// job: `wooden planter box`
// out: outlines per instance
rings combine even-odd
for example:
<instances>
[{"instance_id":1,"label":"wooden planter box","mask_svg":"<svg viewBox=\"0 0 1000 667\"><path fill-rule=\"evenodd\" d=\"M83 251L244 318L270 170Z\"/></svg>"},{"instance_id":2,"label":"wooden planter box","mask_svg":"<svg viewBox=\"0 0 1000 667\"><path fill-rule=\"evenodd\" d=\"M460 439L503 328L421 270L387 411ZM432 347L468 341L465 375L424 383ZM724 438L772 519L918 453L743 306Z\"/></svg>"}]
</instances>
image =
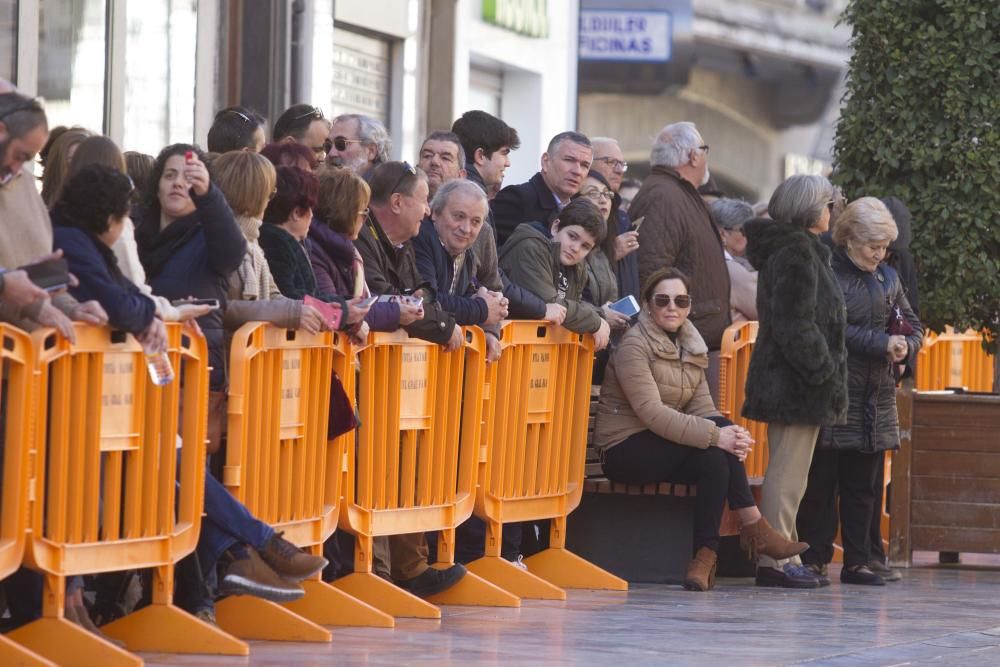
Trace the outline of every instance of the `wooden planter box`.
<instances>
[{"instance_id":1,"label":"wooden planter box","mask_svg":"<svg viewBox=\"0 0 1000 667\"><path fill-rule=\"evenodd\" d=\"M901 448L893 457L892 472L890 560L895 564L910 566L914 549L941 552L1000 553L1000 396L987 394L953 394L901 391L898 395Z\"/></svg>"}]
</instances>

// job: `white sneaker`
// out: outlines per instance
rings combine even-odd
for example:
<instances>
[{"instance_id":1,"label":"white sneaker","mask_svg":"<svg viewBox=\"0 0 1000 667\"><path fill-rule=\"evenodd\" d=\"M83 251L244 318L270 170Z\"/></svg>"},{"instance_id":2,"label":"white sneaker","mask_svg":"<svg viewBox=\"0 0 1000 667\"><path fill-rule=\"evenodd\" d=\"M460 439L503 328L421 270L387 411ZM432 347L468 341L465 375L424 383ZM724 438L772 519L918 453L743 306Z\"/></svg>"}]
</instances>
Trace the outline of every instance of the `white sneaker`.
<instances>
[{"instance_id":1,"label":"white sneaker","mask_svg":"<svg viewBox=\"0 0 1000 667\"><path fill-rule=\"evenodd\" d=\"M511 561L513 565L523 570L528 571L529 569L527 565L523 561L523 555L519 554L516 561Z\"/></svg>"}]
</instances>

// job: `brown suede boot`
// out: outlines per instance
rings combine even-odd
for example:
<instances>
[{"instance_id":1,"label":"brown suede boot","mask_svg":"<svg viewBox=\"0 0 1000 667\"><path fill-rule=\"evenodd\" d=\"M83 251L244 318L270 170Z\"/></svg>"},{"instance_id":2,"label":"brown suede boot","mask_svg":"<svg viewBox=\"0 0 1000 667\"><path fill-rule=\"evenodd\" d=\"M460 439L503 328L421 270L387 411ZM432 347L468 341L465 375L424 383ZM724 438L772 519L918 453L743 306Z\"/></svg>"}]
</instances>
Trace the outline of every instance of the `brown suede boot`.
<instances>
[{"instance_id":1,"label":"brown suede boot","mask_svg":"<svg viewBox=\"0 0 1000 667\"><path fill-rule=\"evenodd\" d=\"M694 559L689 563L683 585L686 590L697 591L708 591L714 587L717 564L717 553L706 547L701 547L696 553Z\"/></svg>"},{"instance_id":2,"label":"brown suede boot","mask_svg":"<svg viewBox=\"0 0 1000 667\"><path fill-rule=\"evenodd\" d=\"M784 537L772 528L765 518L761 517L759 521L741 527L740 536L740 547L747 552L751 561L756 561L759 555L765 555L777 560L785 559L800 554L808 549L809 545L803 542L793 542Z\"/></svg>"}]
</instances>

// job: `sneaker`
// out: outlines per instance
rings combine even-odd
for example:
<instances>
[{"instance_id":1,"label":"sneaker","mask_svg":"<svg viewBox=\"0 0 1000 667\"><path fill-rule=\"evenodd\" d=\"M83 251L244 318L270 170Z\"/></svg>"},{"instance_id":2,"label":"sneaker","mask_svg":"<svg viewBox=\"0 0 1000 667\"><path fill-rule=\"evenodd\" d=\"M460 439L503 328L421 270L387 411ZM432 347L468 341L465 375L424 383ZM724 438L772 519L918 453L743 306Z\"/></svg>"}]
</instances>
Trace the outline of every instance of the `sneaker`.
<instances>
[{"instance_id":1,"label":"sneaker","mask_svg":"<svg viewBox=\"0 0 1000 667\"><path fill-rule=\"evenodd\" d=\"M809 570L805 566L788 563L781 569L766 567L758 567L756 577L756 585L764 587L780 587L802 589L820 588L820 583L817 577Z\"/></svg>"},{"instance_id":2,"label":"sneaker","mask_svg":"<svg viewBox=\"0 0 1000 667\"><path fill-rule=\"evenodd\" d=\"M298 584L284 579L273 570L252 547L247 547L246 556L232 561L220 583L219 595L251 595L274 602L282 603L294 601L304 597L305 591Z\"/></svg>"},{"instance_id":3,"label":"sneaker","mask_svg":"<svg viewBox=\"0 0 1000 667\"><path fill-rule=\"evenodd\" d=\"M511 561L512 564L520 569L527 571L529 570L528 566L524 562L524 558L522 554L519 554L516 561Z\"/></svg>"},{"instance_id":4,"label":"sneaker","mask_svg":"<svg viewBox=\"0 0 1000 667\"><path fill-rule=\"evenodd\" d=\"M803 566L811 572L812 572L819 582L820 587L829 586L831 581L828 575L828 564L804 564Z\"/></svg>"},{"instance_id":5,"label":"sneaker","mask_svg":"<svg viewBox=\"0 0 1000 667\"><path fill-rule=\"evenodd\" d=\"M868 567L871 571L880 576L887 582L894 582L902 579L901 573L882 562L874 560L869 563Z\"/></svg>"},{"instance_id":6,"label":"sneaker","mask_svg":"<svg viewBox=\"0 0 1000 667\"><path fill-rule=\"evenodd\" d=\"M218 626L214 610L205 608L207 609L200 609L193 614L198 619L215 627L219 627Z\"/></svg>"},{"instance_id":7,"label":"sneaker","mask_svg":"<svg viewBox=\"0 0 1000 667\"><path fill-rule=\"evenodd\" d=\"M442 592L450 588L463 578L467 570L462 564L455 564L447 569L442 570L430 567L421 574L411 579L395 581L396 585L417 597L426 598Z\"/></svg>"},{"instance_id":8,"label":"sneaker","mask_svg":"<svg viewBox=\"0 0 1000 667\"><path fill-rule=\"evenodd\" d=\"M328 565L328 560L320 556L315 556L306 552L283 538L283 533L275 533L268 541L260 552L260 557L279 575L293 581L300 581L312 577Z\"/></svg>"},{"instance_id":9,"label":"sneaker","mask_svg":"<svg viewBox=\"0 0 1000 667\"><path fill-rule=\"evenodd\" d=\"M885 580L866 566L846 566L842 569L840 577L841 583L862 585L879 586L885 585Z\"/></svg>"}]
</instances>

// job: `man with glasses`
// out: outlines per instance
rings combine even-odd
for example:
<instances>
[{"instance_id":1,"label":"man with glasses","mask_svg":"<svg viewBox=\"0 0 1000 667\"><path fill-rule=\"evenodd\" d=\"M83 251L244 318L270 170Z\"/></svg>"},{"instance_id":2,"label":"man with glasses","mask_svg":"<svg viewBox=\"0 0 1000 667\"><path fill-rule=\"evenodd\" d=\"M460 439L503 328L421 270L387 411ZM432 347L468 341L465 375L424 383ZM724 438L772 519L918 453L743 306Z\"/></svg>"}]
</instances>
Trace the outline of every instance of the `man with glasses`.
<instances>
[{"instance_id":1,"label":"man with glasses","mask_svg":"<svg viewBox=\"0 0 1000 667\"><path fill-rule=\"evenodd\" d=\"M629 214L632 219L646 218L639 230L638 270L640 283L662 267L674 267L684 272L699 289L689 318L701 334L709 348L709 368L705 371L713 399L718 403L719 357L723 333L730 323L730 282L719 233L712 221L710 213L697 188L709 180L708 159L709 147L693 123L681 122L664 126L652 145L650 160L652 169L630 207Z\"/></svg>"},{"instance_id":2,"label":"man with glasses","mask_svg":"<svg viewBox=\"0 0 1000 667\"><path fill-rule=\"evenodd\" d=\"M541 159L541 169L528 182L509 186L500 191L491 203L498 244L501 248L519 224L530 222L547 223L557 211L561 210L580 189L592 164L593 152L590 140L583 134L568 130L553 137Z\"/></svg>"},{"instance_id":3,"label":"man with glasses","mask_svg":"<svg viewBox=\"0 0 1000 667\"><path fill-rule=\"evenodd\" d=\"M330 147L328 141L331 125L321 109L307 104L297 104L290 107L280 115L273 127L272 142L297 143L307 147L315 154L317 164L324 162Z\"/></svg>"},{"instance_id":4,"label":"man with glasses","mask_svg":"<svg viewBox=\"0 0 1000 667\"><path fill-rule=\"evenodd\" d=\"M608 232L615 232L615 256L609 258L614 266L620 294L638 296L640 291L637 257L635 253L638 249L638 232L631 230L631 222L623 203L620 193L624 176L628 168L621 147L616 139L607 137L597 137L591 139L594 152L594 159L591 169L604 177L614 195L613 204L616 229Z\"/></svg>"},{"instance_id":5,"label":"man with glasses","mask_svg":"<svg viewBox=\"0 0 1000 667\"><path fill-rule=\"evenodd\" d=\"M52 259L53 235L48 211L38 192L29 165L48 138L47 118L40 102L15 92L9 82L0 80L0 190L0 267L22 267L43 260ZM100 325L107 323L107 314L96 301L80 303L63 291L43 300L28 295L29 303L3 303L0 307L0 318L30 331L40 325L55 327L68 338L74 338L71 320ZM14 271L5 280L11 280L9 297L13 301L21 279L19 271Z\"/></svg>"},{"instance_id":6,"label":"man with glasses","mask_svg":"<svg viewBox=\"0 0 1000 667\"><path fill-rule=\"evenodd\" d=\"M376 167L389 160L391 141L385 126L377 119L359 114L343 114L333 119L328 139L327 164L350 169L363 177L366 181L370 181Z\"/></svg>"},{"instance_id":7,"label":"man with glasses","mask_svg":"<svg viewBox=\"0 0 1000 667\"><path fill-rule=\"evenodd\" d=\"M443 345L446 351L456 351L463 345L464 337L452 314L442 309L433 291L426 287L417 267L412 241L419 231L422 219L429 213L427 199L428 189L426 175L406 162L386 162L375 168L370 180L371 196L368 215L355 243L364 263L366 281L373 295L404 295L422 299L423 317L404 328L409 335ZM465 568L458 564L442 571L428 566L428 544L423 533L390 536L391 574L396 585L420 597L427 597L446 590L458 582L465 575Z\"/></svg>"}]
</instances>

